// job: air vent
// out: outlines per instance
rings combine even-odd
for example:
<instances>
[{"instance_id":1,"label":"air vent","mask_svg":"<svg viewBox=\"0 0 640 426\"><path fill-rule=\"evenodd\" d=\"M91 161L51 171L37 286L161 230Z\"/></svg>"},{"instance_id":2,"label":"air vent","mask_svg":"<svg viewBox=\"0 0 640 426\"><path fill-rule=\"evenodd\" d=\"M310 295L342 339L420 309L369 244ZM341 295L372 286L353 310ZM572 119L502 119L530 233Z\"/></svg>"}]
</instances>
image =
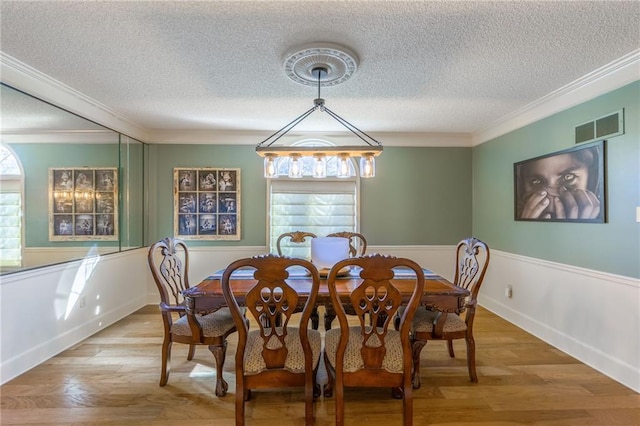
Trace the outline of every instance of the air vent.
<instances>
[{"instance_id":1,"label":"air vent","mask_svg":"<svg viewBox=\"0 0 640 426\"><path fill-rule=\"evenodd\" d=\"M619 135L624 134L624 109L620 110L586 123L581 124L575 127L575 143L589 142L602 139L610 138Z\"/></svg>"}]
</instances>

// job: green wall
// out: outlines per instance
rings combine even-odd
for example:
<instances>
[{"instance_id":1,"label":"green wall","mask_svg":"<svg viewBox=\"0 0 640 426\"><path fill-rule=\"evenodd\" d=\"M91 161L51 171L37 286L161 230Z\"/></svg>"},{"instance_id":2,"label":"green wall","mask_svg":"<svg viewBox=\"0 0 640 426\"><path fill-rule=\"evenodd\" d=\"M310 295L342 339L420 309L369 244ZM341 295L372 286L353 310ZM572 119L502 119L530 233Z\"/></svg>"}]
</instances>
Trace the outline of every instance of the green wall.
<instances>
[{"instance_id":1,"label":"green wall","mask_svg":"<svg viewBox=\"0 0 640 426\"><path fill-rule=\"evenodd\" d=\"M636 207L640 205L640 82L636 82L477 146L473 151L473 233L495 249L532 257L631 277L640 278L640 224L635 222ZM606 142L605 173L607 208L607 221L603 224L514 221L513 163L575 146L573 127L624 108L625 133Z\"/></svg>"},{"instance_id":2,"label":"green wall","mask_svg":"<svg viewBox=\"0 0 640 426\"><path fill-rule=\"evenodd\" d=\"M369 245L408 245L453 244L471 233L471 148L385 148L383 153L376 161L376 178L361 180L361 231L366 235ZM266 218L266 181L262 174L262 159L256 155L254 146L200 145L163 145L150 145L151 179L150 194L156 198L151 202L150 234L151 242L173 234L173 167L218 167L241 168L242 236L241 241L193 241L192 245L220 245L263 246L267 244Z\"/></svg>"},{"instance_id":3,"label":"green wall","mask_svg":"<svg viewBox=\"0 0 640 426\"><path fill-rule=\"evenodd\" d=\"M361 229L366 236L369 244L380 245L427 245L454 244L471 234L471 150L467 148L409 148L385 147L383 154L376 160L376 177L372 179L361 179Z\"/></svg>"},{"instance_id":4,"label":"green wall","mask_svg":"<svg viewBox=\"0 0 640 426\"><path fill-rule=\"evenodd\" d=\"M150 145L150 165L151 171L149 193L151 198L150 219L150 241L156 241L167 236L173 235L173 169L184 167L240 168L241 186L241 241L190 241L189 245L265 246L266 236L266 182L263 176L263 160L256 154L254 146L206 145L191 145L187 144L169 145Z\"/></svg>"}]
</instances>

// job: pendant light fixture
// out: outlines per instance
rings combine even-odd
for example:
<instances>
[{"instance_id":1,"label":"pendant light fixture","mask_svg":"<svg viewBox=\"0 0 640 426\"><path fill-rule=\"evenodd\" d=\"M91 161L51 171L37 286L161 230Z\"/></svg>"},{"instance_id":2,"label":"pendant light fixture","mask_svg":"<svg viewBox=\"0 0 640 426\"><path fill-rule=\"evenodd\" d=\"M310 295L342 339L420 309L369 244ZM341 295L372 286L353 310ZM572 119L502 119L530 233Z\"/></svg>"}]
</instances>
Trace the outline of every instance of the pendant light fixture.
<instances>
[{"instance_id":1,"label":"pendant light fixture","mask_svg":"<svg viewBox=\"0 0 640 426\"><path fill-rule=\"evenodd\" d=\"M312 107L264 140L256 146L256 153L264 158L264 177L269 178L278 178L278 159L289 158L289 177L295 178L302 177L302 164L301 157L313 157L313 178L323 178L327 176L326 168L327 157L336 156L338 161L338 177L350 177L350 158L360 157L360 178L375 177L375 157L382 153L383 148L381 143L328 108L320 95L321 87L337 85L349 79L358 67L355 54L340 46L325 43L323 44L304 48L288 56L285 62L285 71L292 80L304 85L317 85L318 95ZM323 146L319 147L273 146L277 141L315 111L325 112L365 143L361 146Z\"/></svg>"}]
</instances>

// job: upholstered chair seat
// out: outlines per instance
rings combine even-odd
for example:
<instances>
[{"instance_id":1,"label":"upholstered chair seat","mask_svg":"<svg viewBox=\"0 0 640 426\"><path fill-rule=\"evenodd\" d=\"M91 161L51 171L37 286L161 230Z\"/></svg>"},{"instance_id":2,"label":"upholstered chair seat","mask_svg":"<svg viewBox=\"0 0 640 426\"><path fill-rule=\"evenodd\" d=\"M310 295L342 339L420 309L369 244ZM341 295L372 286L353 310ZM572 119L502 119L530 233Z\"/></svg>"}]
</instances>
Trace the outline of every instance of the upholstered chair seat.
<instances>
[{"instance_id":1,"label":"upholstered chair seat","mask_svg":"<svg viewBox=\"0 0 640 426\"><path fill-rule=\"evenodd\" d=\"M201 326L203 334L206 337L222 336L234 330L235 330L235 324L228 308L222 308L215 312L200 316L196 316ZM171 327L171 333L176 335L185 336L191 336L191 329L189 325L187 316L183 316L174 322Z\"/></svg>"},{"instance_id":2,"label":"upholstered chair seat","mask_svg":"<svg viewBox=\"0 0 640 426\"><path fill-rule=\"evenodd\" d=\"M363 345L364 339L359 326L354 326L349 328L349 337L344 358L344 372L353 372L365 368L363 358L360 349ZM399 332L394 330L388 330L385 341L386 352L382 362L383 369L392 373L401 373L403 370L403 350ZM326 352L331 366L336 364L335 359L337 348L340 338L341 329L332 329L326 331L325 338L325 344ZM368 344L370 346L380 346L380 340L373 334ZM366 328L370 330L371 326Z\"/></svg>"},{"instance_id":3,"label":"upholstered chair seat","mask_svg":"<svg viewBox=\"0 0 640 426\"><path fill-rule=\"evenodd\" d=\"M432 333L438 316L438 312L429 310L423 308L417 310L415 314L411 329L412 333L418 332L423 333ZM456 314L448 314L443 327L443 333L447 333L462 332L467 330L467 326L464 320Z\"/></svg>"},{"instance_id":4,"label":"upholstered chair seat","mask_svg":"<svg viewBox=\"0 0 640 426\"><path fill-rule=\"evenodd\" d=\"M259 373L267 369L266 363L261 355L264 342L259 330L253 330L248 333L244 361L244 371L247 375ZM285 345L288 350L286 359L283 368L293 373L304 373L305 369L305 359L299 333L288 333L285 338ZM310 329L308 332L308 339L312 349L313 369L317 369L320 357L322 344L321 335L319 331ZM267 347L272 350L282 347L278 338L273 337L267 342ZM275 335L282 335L282 328L277 327ZM267 335L270 329L265 329Z\"/></svg>"}]
</instances>

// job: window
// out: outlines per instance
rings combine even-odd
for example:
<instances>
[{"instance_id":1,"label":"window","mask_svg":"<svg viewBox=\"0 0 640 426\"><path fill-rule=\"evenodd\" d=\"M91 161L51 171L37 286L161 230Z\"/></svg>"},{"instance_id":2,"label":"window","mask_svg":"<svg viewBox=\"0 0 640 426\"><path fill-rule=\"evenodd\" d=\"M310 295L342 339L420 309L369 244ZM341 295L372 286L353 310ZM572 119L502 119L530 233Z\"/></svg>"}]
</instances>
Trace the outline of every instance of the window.
<instances>
[{"instance_id":1,"label":"window","mask_svg":"<svg viewBox=\"0 0 640 426\"><path fill-rule=\"evenodd\" d=\"M303 179L288 179L288 159L281 159L278 165L279 175L277 179L269 180L268 187L270 252L277 253L276 241L282 233L297 231L311 232L319 236L325 236L330 233L344 231L357 232L359 217L359 181L352 162L351 179L336 178L337 169L335 156L327 159L327 178L320 180L311 178L313 158L302 157ZM281 247L284 255L307 258L310 258L310 241L303 244L290 243L282 241ZM322 144L329 144L313 141L316 146ZM305 145L309 146L308 140Z\"/></svg>"},{"instance_id":2,"label":"window","mask_svg":"<svg viewBox=\"0 0 640 426\"><path fill-rule=\"evenodd\" d=\"M22 175L19 163L16 157L8 147L0 146L0 268L4 269L13 268L17 268L22 266Z\"/></svg>"}]
</instances>

